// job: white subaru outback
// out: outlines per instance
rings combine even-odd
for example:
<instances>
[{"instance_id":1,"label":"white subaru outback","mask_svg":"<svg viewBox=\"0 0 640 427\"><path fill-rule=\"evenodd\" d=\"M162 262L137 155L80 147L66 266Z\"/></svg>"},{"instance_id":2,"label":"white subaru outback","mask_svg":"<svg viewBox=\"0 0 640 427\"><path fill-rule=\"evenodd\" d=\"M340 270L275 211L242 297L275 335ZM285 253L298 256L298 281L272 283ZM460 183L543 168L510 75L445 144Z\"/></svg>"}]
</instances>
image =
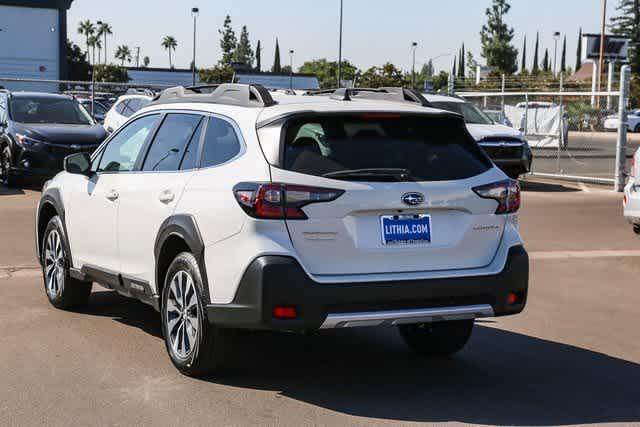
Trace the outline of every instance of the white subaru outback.
<instances>
[{"instance_id":1,"label":"white subaru outback","mask_svg":"<svg viewBox=\"0 0 640 427\"><path fill-rule=\"evenodd\" d=\"M220 367L229 330L244 329L302 332L361 326L396 325L409 346L425 356L449 355L462 349L470 336L476 318L518 314L525 308L528 286L528 257L517 229L520 186L495 167L466 130L462 116L422 106L418 94L400 89L374 99L351 97L348 89L339 90L329 97L273 96L261 86L224 84L207 94L179 87L166 90L106 140L91 156L81 152L65 158L65 170L46 184L37 211L36 236L47 298L56 307L69 310L88 303L93 282L149 304L160 312L166 348L174 365L186 375L203 375Z\"/></svg>"}]
</instances>

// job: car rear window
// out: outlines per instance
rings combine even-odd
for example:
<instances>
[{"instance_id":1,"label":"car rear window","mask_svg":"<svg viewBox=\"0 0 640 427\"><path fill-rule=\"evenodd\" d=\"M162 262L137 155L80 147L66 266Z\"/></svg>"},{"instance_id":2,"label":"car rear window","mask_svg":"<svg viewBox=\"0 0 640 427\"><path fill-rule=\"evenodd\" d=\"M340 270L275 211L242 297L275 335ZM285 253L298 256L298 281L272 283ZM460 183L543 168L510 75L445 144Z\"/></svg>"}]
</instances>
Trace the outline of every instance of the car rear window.
<instances>
[{"instance_id":1,"label":"car rear window","mask_svg":"<svg viewBox=\"0 0 640 427\"><path fill-rule=\"evenodd\" d=\"M467 132L462 121L456 118L418 115L412 116L389 114L361 114L357 115L345 115L309 117L294 119L284 125L284 144L281 165L288 170L318 176L351 170L378 169L405 169L410 171L410 179L418 181L438 181L464 179L483 173L491 167L491 163Z\"/></svg>"}]
</instances>

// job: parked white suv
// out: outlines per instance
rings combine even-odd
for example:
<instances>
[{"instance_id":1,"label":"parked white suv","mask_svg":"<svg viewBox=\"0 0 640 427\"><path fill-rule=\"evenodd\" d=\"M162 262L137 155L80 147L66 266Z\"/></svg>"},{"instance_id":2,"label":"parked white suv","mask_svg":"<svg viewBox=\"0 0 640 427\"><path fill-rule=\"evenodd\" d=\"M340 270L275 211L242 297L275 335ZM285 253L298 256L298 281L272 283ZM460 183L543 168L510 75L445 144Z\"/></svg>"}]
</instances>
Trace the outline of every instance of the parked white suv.
<instances>
[{"instance_id":1,"label":"parked white suv","mask_svg":"<svg viewBox=\"0 0 640 427\"><path fill-rule=\"evenodd\" d=\"M208 95L177 88L168 89L103 143L91 157L83 153L67 157L64 171L45 184L36 222L38 256L42 263L45 291L53 306L68 310L88 303L93 281L151 305L160 312L167 350L174 365L186 375L202 375L219 367L229 328L301 331L364 326L397 325L407 344L423 355L450 355L463 347L471 334L475 318L518 314L525 308L528 286L528 257L518 232L519 186L491 163L466 130L462 117L404 100L351 99L349 90L340 90L330 97L273 96L261 86L224 84Z\"/></svg>"},{"instance_id":2,"label":"parked white suv","mask_svg":"<svg viewBox=\"0 0 640 427\"><path fill-rule=\"evenodd\" d=\"M107 132L112 133L125 123L131 116L151 102L153 98L152 94L148 93L134 93L119 97L118 99L109 110L104 117L103 125L107 131Z\"/></svg>"}]
</instances>

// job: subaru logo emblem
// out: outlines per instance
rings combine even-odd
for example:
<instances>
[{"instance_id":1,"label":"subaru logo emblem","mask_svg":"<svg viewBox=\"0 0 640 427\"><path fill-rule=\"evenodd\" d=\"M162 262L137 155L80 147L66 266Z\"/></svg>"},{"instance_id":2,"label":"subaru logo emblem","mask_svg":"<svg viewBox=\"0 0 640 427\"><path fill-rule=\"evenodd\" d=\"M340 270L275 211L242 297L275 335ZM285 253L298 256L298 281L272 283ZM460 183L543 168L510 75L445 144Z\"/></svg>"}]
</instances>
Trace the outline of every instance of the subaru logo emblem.
<instances>
[{"instance_id":1,"label":"subaru logo emblem","mask_svg":"<svg viewBox=\"0 0 640 427\"><path fill-rule=\"evenodd\" d=\"M416 206L420 205L424 203L425 199L424 195L420 193L406 193L402 198L402 202L407 205L412 206Z\"/></svg>"}]
</instances>

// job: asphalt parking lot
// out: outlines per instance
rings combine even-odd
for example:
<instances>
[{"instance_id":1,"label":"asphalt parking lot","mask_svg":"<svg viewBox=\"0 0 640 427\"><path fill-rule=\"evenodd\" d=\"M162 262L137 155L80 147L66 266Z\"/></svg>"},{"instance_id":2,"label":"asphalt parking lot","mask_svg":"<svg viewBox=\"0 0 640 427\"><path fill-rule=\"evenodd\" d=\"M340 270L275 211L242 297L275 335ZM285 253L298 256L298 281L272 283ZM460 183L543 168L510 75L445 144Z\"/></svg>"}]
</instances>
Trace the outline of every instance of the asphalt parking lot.
<instances>
[{"instance_id":1,"label":"asphalt parking lot","mask_svg":"<svg viewBox=\"0 0 640 427\"><path fill-rule=\"evenodd\" d=\"M82 313L60 312L48 306L34 257L33 220L39 192L0 189L0 317L3 325L0 341L0 425L256 425L375 425L452 422L507 425L544 425L609 423L640 424L640 294L637 283L640 276L640 242L622 218L621 196L598 187L526 182L521 220L522 231L532 258L529 303L526 312L518 317L479 321L469 346L454 358L443 361L422 360L405 348L394 329L355 329L304 336L247 333L234 338L234 359L228 374L200 381L183 377L173 368L164 349L158 316L151 308L95 286L90 306Z\"/></svg>"}]
</instances>

